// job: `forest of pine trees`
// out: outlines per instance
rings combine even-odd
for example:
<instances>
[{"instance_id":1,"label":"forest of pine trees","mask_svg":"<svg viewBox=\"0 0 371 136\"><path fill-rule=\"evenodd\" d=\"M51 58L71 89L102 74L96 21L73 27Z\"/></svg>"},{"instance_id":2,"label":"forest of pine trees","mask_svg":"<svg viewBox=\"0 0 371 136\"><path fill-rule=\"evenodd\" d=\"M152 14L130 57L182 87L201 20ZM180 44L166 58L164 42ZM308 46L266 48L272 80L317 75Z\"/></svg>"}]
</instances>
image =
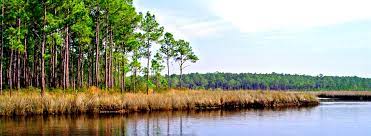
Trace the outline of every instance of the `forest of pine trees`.
<instances>
[{"instance_id":1,"label":"forest of pine trees","mask_svg":"<svg viewBox=\"0 0 371 136\"><path fill-rule=\"evenodd\" d=\"M166 33L164 28L156 21L155 15L148 12L144 13L137 12L131 0L6 0L1 0L0 59L0 94L4 89L11 91L23 88L34 87L41 89L41 96L48 89L56 88L77 90L84 87L93 86L111 89L119 89L123 92L140 90L148 92L150 88L166 87L171 84L161 77L161 73L167 66L167 74L170 75L169 66L170 61L178 62L180 71L184 69L184 63L196 62L198 59L188 42L183 40L175 40L171 33ZM155 51L155 46L160 49Z\"/></svg>"},{"instance_id":2,"label":"forest of pine trees","mask_svg":"<svg viewBox=\"0 0 371 136\"><path fill-rule=\"evenodd\" d=\"M316 90L338 90L361 91L371 91L371 78L349 77L327 76L320 75L316 76L300 75L280 74L276 73L266 74L242 73L238 74L232 73L223 73L217 72L215 73L211 73L203 74L195 73L187 74L183 76L183 83L185 87L192 89L210 89L215 90L219 89L226 90L295 90L307 90L311 91ZM171 81L175 83L179 82L177 75L171 75Z\"/></svg>"}]
</instances>

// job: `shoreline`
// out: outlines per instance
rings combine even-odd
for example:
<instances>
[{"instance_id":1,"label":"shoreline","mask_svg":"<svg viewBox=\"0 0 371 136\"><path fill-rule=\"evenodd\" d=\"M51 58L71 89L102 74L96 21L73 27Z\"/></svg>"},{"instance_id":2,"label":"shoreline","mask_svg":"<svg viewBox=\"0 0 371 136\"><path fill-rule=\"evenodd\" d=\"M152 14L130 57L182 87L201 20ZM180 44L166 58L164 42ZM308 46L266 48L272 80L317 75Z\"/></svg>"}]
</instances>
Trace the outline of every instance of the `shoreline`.
<instances>
[{"instance_id":1,"label":"shoreline","mask_svg":"<svg viewBox=\"0 0 371 136\"><path fill-rule=\"evenodd\" d=\"M86 92L69 94L57 93L47 93L43 98L34 92L22 93L15 93L12 97L0 96L0 115L4 116L25 115L62 115L85 114L121 114L141 112L166 111L179 111L202 110L222 110L245 109L281 108L284 107L309 107L319 105L319 101L315 95L306 93L288 92L249 91L197 91L193 90L185 91L179 91L173 90L165 93L153 94L148 95L140 93L127 93L121 94L117 93L97 92Z\"/></svg>"},{"instance_id":2,"label":"shoreline","mask_svg":"<svg viewBox=\"0 0 371 136\"><path fill-rule=\"evenodd\" d=\"M371 101L371 92L369 91L322 91L320 92L313 92L312 94L316 95L318 98L323 99L327 99L331 101Z\"/></svg>"}]
</instances>

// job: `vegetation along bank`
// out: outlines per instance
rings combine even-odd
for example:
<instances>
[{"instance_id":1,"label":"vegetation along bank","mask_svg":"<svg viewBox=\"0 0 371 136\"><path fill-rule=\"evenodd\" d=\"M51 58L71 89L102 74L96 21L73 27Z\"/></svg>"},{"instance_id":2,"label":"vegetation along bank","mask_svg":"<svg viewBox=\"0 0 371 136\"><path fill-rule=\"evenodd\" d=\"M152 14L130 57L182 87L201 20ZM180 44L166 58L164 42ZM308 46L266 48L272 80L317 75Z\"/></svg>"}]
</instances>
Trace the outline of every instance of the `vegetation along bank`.
<instances>
[{"instance_id":1,"label":"vegetation along bank","mask_svg":"<svg viewBox=\"0 0 371 136\"><path fill-rule=\"evenodd\" d=\"M12 97L5 95L0 96L0 115L10 116L15 115L43 115L66 114L94 114L115 113L120 114L134 112L168 111L199 110L223 109L264 108L314 106L320 104L316 96L308 93L280 92L256 91L198 91L194 90L184 91L176 91L174 90L162 93L158 93L150 95L146 95L145 93L125 93L123 94L115 92L102 92L95 88L91 88L88 92L72 93L60 93L52 92L46 93L44 97L39 95L36 91L14 93Z\"/></svg>"}]
</instances>

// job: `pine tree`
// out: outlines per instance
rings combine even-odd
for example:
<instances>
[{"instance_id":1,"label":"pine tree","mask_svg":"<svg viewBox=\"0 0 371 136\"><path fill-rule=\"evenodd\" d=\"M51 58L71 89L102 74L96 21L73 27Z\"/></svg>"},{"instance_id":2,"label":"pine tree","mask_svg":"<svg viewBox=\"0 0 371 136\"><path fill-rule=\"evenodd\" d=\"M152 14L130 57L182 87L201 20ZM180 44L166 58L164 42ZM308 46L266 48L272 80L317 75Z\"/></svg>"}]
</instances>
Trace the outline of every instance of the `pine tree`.
<instances>
[{"instance_id":1,"label":"pine tree","mask_svg":"<svg viewBox=\"0 0 371 136\"><path fill-rule=\"evenodd\" d=\"M149 77L150 71L150 66L151 54L150 50L152 45L154 42L158 42L160 37L162 36L164 28L159 26L159 24L156 20L155 15L153 15L150 13L148 11L141 21L141 29L143 32L144 44L146 49L145 53L144 53L147 59L147 65L145 75L146 73L146 78L147 82L146 89L147 95L149 92L149 85L150 81Z\"/></svg>"},{"instance_id":2,"label":"pine tree","mask_svg":"<svg viewBox=\"0 0 371 136\"><path fill-rule=\"evenodd\" d=\"M183 70L189 65L185 65L187 61L194 63L198 61L199 60L197 56L196 56L192 50L192 48L189 43L183 40L180 40L176 42L176 49L175 47L176 55L176 60L179 64L180 76L180 88L182 88L183 78Z\"/></svg>"}]
</instances>

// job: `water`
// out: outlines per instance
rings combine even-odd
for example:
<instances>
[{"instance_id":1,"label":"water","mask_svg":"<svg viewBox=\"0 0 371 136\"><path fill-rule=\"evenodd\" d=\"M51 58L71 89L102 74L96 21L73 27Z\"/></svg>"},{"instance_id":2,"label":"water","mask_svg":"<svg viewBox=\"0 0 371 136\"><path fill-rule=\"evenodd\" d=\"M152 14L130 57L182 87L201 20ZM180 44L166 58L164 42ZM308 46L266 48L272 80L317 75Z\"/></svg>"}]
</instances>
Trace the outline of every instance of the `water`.
<instances>
[{"instance_id":1,"label":"water","mask_svg":"<svg viewBox=\"0 0 371 136\"><path fill-rule=\"evenodd\" d=\"M14 118L4 117L0 117L0 135L204 135L209 136L222 135L220 136L228 135L232 136L241 135L245 135L270 136L274 135L281 136L314 136L318 135L337 136L362 135L367 136L371 135L371 102L324 102L319 106L311 108L266 110L217 111L197 112L168 112L133 114L129 115L93 116L54 116L12 117Z\"/></svg>"}]
</instances>

